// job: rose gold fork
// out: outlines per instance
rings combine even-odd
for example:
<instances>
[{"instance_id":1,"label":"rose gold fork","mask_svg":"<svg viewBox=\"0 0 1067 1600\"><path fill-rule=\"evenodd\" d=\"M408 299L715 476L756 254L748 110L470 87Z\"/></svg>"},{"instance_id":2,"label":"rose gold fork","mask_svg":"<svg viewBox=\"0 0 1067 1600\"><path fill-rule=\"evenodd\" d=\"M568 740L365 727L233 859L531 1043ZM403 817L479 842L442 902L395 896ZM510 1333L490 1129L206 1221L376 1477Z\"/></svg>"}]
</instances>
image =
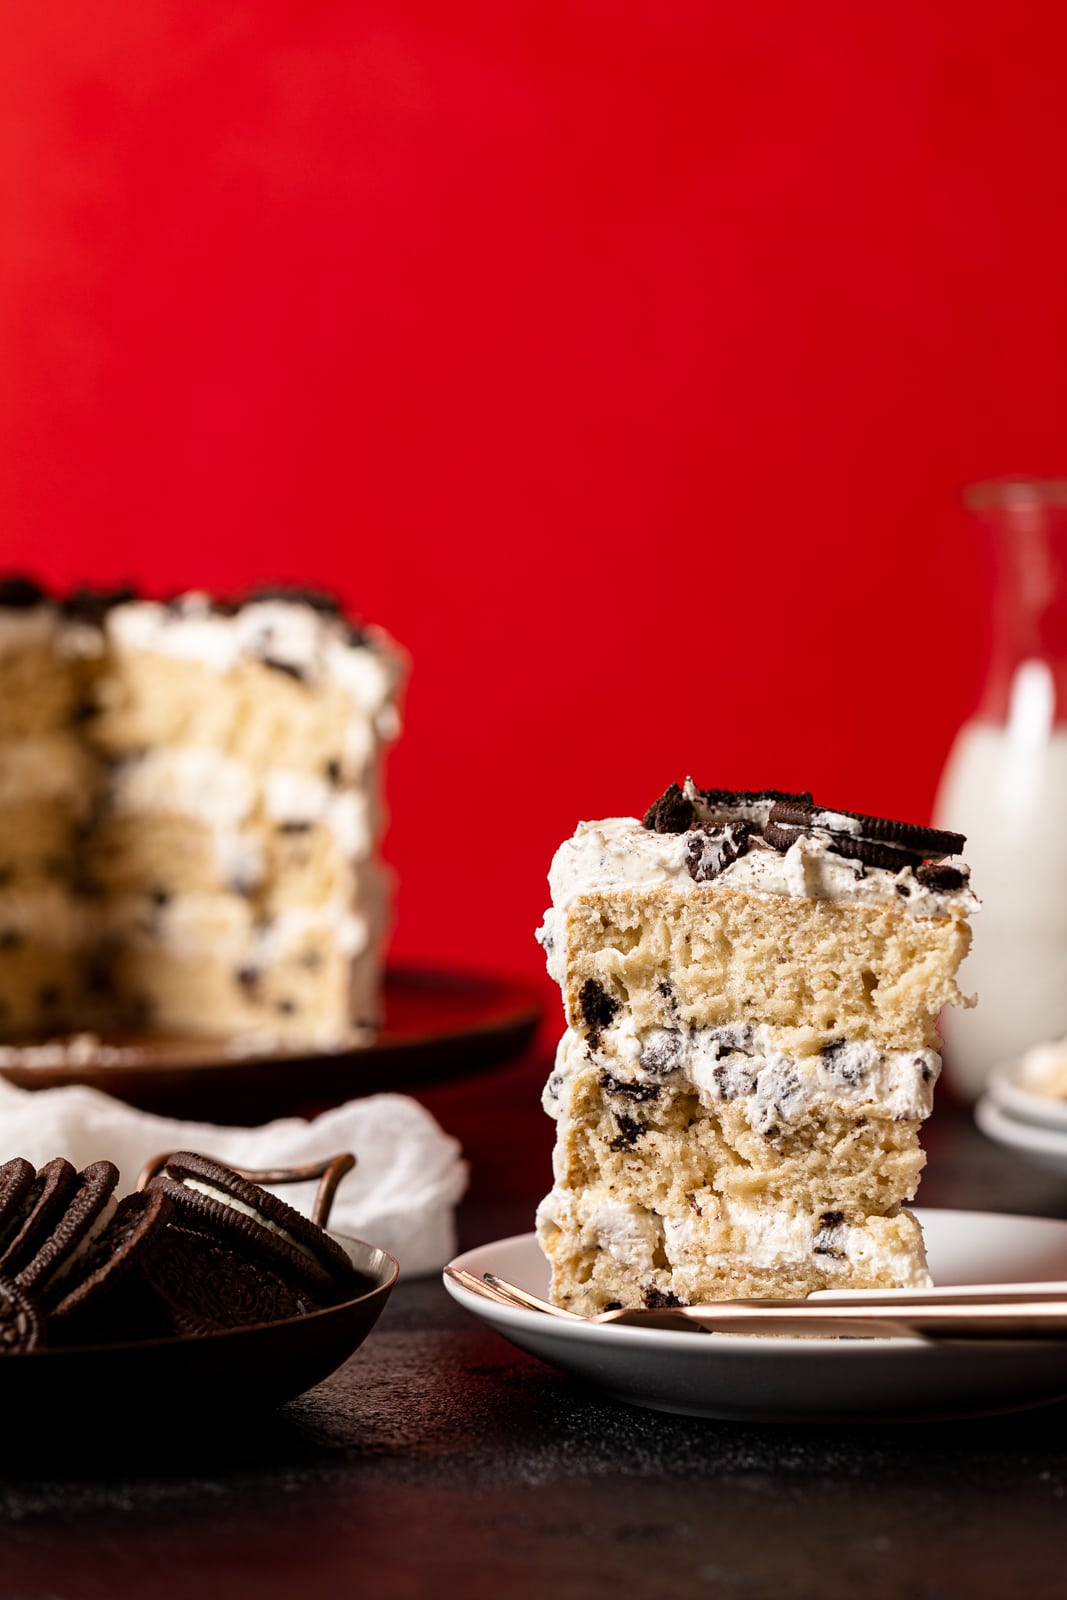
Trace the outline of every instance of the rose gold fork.
<instances>
[{"instance_id":1,"label":"rose gold fork","mask_svg":"<svg viewBox=\"0 0 1067 1600\"><path fill-rule=\"evenodd\" d=\"M904 1298L872 1295L861 1300L726 1300L703 1305L657 1308L622 1308L585 1317L553 1305L489 1272L481 1279L460 1269L445 1268L448 1275L466 1289L502 1305L534 1310L565 1320L598 1324L621 1324L742 1334L765 1333L866 1337L1017 1338L1067 1338L1067 1285L1042 1289L961 1291Z\"/></svg>"}]
</instances>

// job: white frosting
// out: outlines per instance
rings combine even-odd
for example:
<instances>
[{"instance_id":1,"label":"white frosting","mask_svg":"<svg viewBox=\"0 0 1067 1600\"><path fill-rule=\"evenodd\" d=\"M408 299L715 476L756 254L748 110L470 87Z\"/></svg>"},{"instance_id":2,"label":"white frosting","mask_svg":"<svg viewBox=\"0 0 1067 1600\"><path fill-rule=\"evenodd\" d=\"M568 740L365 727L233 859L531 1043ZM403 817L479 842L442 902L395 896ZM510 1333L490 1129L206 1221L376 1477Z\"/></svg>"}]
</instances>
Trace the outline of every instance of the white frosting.
<instances>
[{"instance_id":1,"label":"white frosting","mask_svg":"<svg viewBox=\"0 0 1067 1600\"><path fill-rule=\"evenodd\" d=\"M333 835L339 852L349 860L358 860L370 854L378 827L371 796L352 789L338 789L307 773L288 769L272 769L266 773L264 780L264 805L267 816L276 823L296 823L323 824Z\"/></svg>"},{"instance_id":2,"label":"white frosting","mask_svg":"<svg viewBox=\"0 0 1067 1600\"><path fill-rule=\"evenodd\" d=\"M705 1108L737 1101L754 1131L765 1133L773 1127L800 1123L814 1114L835 1110L854 1117L865 1112L896 1120L923 1120L930 1114L941 1061L933 1050L883 1050L866 1041L844 1040L832 1051L801 1056L784 1051L775 1041L773 1029L765 1025L710 1028L651 1029L639 1035L629 1020L601 1033L598 1048L591 1049L586 1038L569 1028L561 1040L544 1097L544 1107L553 1117L561 1115L560 1090L565 1082L594 1063L620 1081L646 1086L662 1085L696 1092Z\"/></svg>"},{"instance_id":3,"label":"white frosting","mask_svg":"<svg viewBox=\"0 0 1067 1600\"><path fill-rule=\"evenodd\" d=\"M182 1186L199 1193L252 1219L266 1230L279 1237L309 1260L317 1264L317 1259L313 1251L293 1234L261 1212L234 1196L202 1180L191 1177L184 1177L178 1180Z\"/></svg>"},{"instance_id":4,"label":"white frosting","mask_svg":"<svg viewBox=\"0 0 1067 1600\"><path fill-rule=\"evenodd\" d=\"M165 747L153 750L123 763L112 775L111 802L118 812L179 812L194 817L209 826L223 829L236 827L251 815L257 799L256 783L248 767L212 748L192 746Z\"/></svg>"},{"instance_id":5,"label":"white frosting","mask_svg":"<svg viewBox=\"0 0 1067 1600\"><path fill-rule=\"evenodd\" d=\"M273 600L248 603L230 616L212 610L207 596L187 595L178 609L143 600L115 606L107 615L106 626L111 644L121 651L153 652L197 662L220 674L228 674L244 661L265 659L288 668L309 684L335 682L373 723L379 739L392 739L399 728L394 696L404 668L404 656L380 629L364 629L365 642L353 642L343 618L318 611L298 600Z\"/></svg>"},{"instance_id":6,"label":"white frosting","mask_svg":"<svg viewBox=\"0 0 1067 1600\"><path fill-rule=\"evenodd\" d=\"M330 831L341 857L354 862L371 856L381 820L372 795L352 788L337 788L312 775L292 769L269 769L260 782L249 767L211 747L179 746L150 751L123 763L112 775L110 799L118 813L181 813L218 832L216 844L223 880L252 888L262 879L264 868L260 841L243 831L262 811L272 825L297 824L322 825ZM3 805L4 769L0 756L0 801ZM51 769L57 780L62 767Z\"/></svg>"},{"instance_id":7,"label":"white frosting","mask_svg":"<svg viewBox=\"0 0 1067 1600\"><path fill-rule=\"evenodd\" d=\"M140 894L115 898L102 915L109 928L129 939L157 943L177 955L194 958L209 950L213 956L266 967L283 959L309 937L325 937L348 958L357 955L369 945L372 931L372 914L328 903L314 907L292 907L279 912L269 922L258 923L250 903L233 895L188 892L151 911L146 922L145 900ZM4 926L0 908L0 927Z\"/></svg>"},{"instance_id":8,"label":"white frosting","mask_svg":"<svg viewBox=\"0 0 1067 1600\"><path fill-rule=\"evenodd\" d=\"M931 1279L910 1245L902 1246L878 1216L861 1224L826 1227L819 1215L780 1210L717 1195L709 1198L702 1213L663 1218L639 1205L617 1201L606 1185L596 1185L579 1195L558 1186L539 1204L537 1220L542 1234L554 1225L579 1226L588 1242L643 1280L661 1272L663 1257L678 1286L685 1288L685 1276L735 1267L740 1259L751 1268L770 1271L809 1270L815 1262L826 1275L845 1278L855 1269L907 1287L928 1287Z\"/></svg>"}]
</instances>

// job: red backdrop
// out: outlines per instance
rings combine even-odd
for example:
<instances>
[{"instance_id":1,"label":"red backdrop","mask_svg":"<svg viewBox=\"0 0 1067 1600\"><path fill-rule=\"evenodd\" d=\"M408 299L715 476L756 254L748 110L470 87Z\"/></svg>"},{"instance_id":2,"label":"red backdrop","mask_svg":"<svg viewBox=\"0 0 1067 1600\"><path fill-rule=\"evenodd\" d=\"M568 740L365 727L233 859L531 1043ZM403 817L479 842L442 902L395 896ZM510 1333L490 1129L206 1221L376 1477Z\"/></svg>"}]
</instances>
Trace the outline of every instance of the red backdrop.
<instances>
[{"instance_id":1,"label":"red backdrop","mask_svg":"<svg viewBox=\"0 0 1067 1600\"><path fill-rule=\"evenodd\" d=\"M7 10L0 103L4 238L0 259L0 512L4 561L56 580L138 578L149 590L283 578L329 584L405 643L414 659L404 738L390 767L391 854L403 877L397 952L532 973L550 851L580 817L638 809L689 769L701 784L812 786L829 802L924 817L954 724L971 702L982 644L981 592L958 494L967 479L1013 470L1064 471L1067 380L1064 79L1067 14L1059 0L760 6L681 0L391 3L88 0L63 12L27 3Z\"/></svg>"}]
</instances>

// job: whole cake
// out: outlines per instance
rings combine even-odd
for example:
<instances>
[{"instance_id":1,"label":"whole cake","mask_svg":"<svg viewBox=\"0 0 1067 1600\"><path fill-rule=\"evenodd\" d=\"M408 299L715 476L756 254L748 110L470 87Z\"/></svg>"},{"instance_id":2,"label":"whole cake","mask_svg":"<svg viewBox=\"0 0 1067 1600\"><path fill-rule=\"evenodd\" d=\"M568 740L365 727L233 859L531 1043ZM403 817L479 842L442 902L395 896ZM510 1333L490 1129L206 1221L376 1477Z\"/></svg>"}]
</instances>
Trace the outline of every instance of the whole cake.
<instances>
[{"instance_id":1,"label":"whole cake","mask_svg":"<svg viewBox=\"0 0 1067 1600\"><path fill-rule=\"evenodd\" d=\"M919 1224L902 1204L914 1196L924 1159L918 1138L940 1068L937 1014L948 1004L967 1004L954 979L971 939L967 916L976 908L958 835L814 805L811 795L698 789L691 781L668 788L643 817L583 823L556 854L549 877L553 904L538 935L563 994L567 1026L543 1100L557 1124L553 1188L538 1210L538 1237L552 1267L552 1299L586 1315L615 1306L689 1304L729 1296L803 1296L819 1288L913 1286L929 1283Z\"/></svg>"},{"instance_id":2,"label":"whole cake","mask_svg":"<svg viewBox=\"0 0 1067 1600\"><path fill-rule=\"evenodd\" d=\"M383 823L381 769L383 749L396 735L405 656L380 629L351 624L330 597L292 590L263 590L231 603L193 592L166 603L84 592L56 602L27 578L0 581L0 1031L10 1039L100 1028L226 1036L325 1046L344 1043L377 1023L390 891L376 850Z\"/></svg>"}]
</instances>

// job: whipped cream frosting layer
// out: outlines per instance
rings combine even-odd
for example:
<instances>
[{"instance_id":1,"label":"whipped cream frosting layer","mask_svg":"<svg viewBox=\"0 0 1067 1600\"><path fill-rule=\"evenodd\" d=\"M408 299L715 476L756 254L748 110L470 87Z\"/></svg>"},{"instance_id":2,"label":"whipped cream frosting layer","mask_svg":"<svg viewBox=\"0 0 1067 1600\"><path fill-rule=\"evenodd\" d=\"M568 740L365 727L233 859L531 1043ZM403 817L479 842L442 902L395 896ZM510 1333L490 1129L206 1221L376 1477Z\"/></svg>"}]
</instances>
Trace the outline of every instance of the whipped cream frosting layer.
<instances>
[{"instance_id":1,"label":"whipped cream frosting layer","mask_svg":"<svg viewBox=\"0 0 1067 1600\"><path fill-rule=\"evenodd\" d=\"M307 773L285 768L271 768L261 775L243 763L208 747L186 745L150 751L122 762L112 773L108 801L118 814L177 812L218 831L221 854L227 858L243 846L237 832L261 815L274 824L294 826L323 825L331 833L341 857L353 862L370 857L383 820L381 808L372 794L355 788L338 789ZM3 765L0 761L0 800L3 793ZM254 849L255 841L245 839L243 848Z\"/></svg>"},{"instance_id":2,"label":"whipped cream frosting layer","mask_svg":"<svg viewBox=\"0 0 1067 1600\"><path fill-rule=\"evenodd\" d=\"M698 1262L705 1272L734 1264L741 1255L748 1266L767 1271L809 1267L814 1255L825 1275L847 1278L854 1272L875 1275L907 1287L929 1287L929 1275L911 1248L903 1248L884 1218L870 1217L865 1223L828 1226L820 1215L771 1209L716 1195L701 1214L662 1218L653 1211L615 1197L607 1185L596 1185L579 1195L555 1186L540 1204L536 1217L540 1232L555 1226L578 1227L599 1248L642 1281L659 1273L664 1256L677 1277L688 1262Z\"/></svg>"},{"instance_id":3,"label":"whipped cream frosting layer","mask_svg":"<svg viewBox=\"0 0 1067 1600\"><path fill-rule=\"evenodd\" d=\"M398 733L398 713L393 699L406 662L402 652L383 631L367 627L354 640L344 619L295 601L279 600L249 601L231 615L214 610L207 595L186 595L177 606L137 600L115 606L107 615L105 625L110 644L120 651L147 651L194 661L224 675L244 661L260 661L281 667L307 683L335 682L347 693L355 705L374 720L379 739L390 740Z\"/></svg>"},{"instance_id":4,"label":"whipped cream frosting layer","mask_svg":"<svg viewBox=\"0 0 1067 1600\"><path fill-rule=\"evenodd\" d=\"M639 1033L624 1022L599 1034L596 1045L570 1028L563 1034L543 1098L544 1109L554 1118L564 1117L560 1094L567 1081L592 1063L620 1083L641 1085L647 1092L662 1085L696 1092L705 1108L737 1102L754 1131L766 1134L774 1127L795 1125L815 1114L836 1111L855 1116L865 1114L903 1121L919 1121L929 1116L942 1061L937 1053L929 1049L885 1051L864 1040L840 1040L833 1048L801 1057L783 1050L767 1025L738 1024L714 1028L658 1028Z\"/></svg>"},{"instance_id":5,"label":"whipped cream frosting layer","mask_svg":"<svg viewBox=\"0 0 1067 1600\"><path fill-rule=\"evenodd\" d=\"M548 875L553 905L538 936L546 946L546 933L560 952L562 940L552 939L559 914L582 895L669 889L679 893L704 895L734 889L767 896L805 897L879 907L892 906L914 918L937 918L974 913L980 906L977 898L966 884L957 890L938 890L923 885L909 866L897 871L870 866L835 853L826 838L801 835L784 853L756 839L744 855L724 866L713 880L697 883L689 872L688 858L689 833L659 833L648 830L635 818L621 817L580 823L574 835L557 850ZM957 857L945 857L944 864L966 872L966 865ZM557 979L561 976L550 961L550 970Z\"/></svg>"}]
</instances>

